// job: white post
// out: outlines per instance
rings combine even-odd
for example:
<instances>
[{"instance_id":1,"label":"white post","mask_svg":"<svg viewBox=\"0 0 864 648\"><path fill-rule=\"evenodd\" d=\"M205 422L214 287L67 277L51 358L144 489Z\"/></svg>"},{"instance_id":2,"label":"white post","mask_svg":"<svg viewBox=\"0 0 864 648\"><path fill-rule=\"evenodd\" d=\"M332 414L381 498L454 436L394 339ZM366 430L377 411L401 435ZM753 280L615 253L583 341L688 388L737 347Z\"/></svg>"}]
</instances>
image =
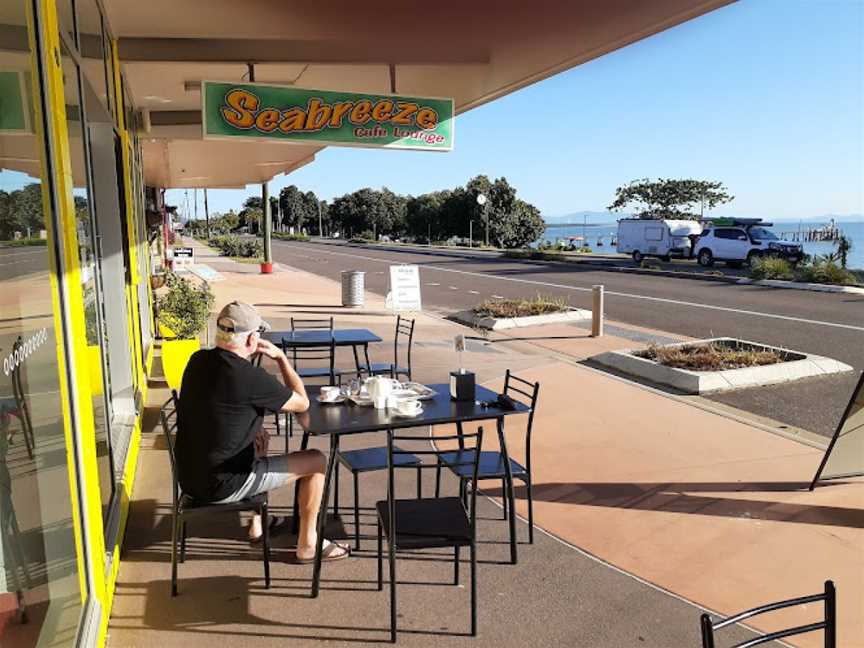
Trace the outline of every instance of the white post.
<instances>
[{"instance_id":1,"label":"white post","mask_svg":"<svg viewBox=\"0 0 864 648\"><path fill-rule=\"evenodd\" d=\"M604 285L594 285L592 288L592 322L591 337L600 337L603 335L604 315Z\"/></svg>"}]
</instances>

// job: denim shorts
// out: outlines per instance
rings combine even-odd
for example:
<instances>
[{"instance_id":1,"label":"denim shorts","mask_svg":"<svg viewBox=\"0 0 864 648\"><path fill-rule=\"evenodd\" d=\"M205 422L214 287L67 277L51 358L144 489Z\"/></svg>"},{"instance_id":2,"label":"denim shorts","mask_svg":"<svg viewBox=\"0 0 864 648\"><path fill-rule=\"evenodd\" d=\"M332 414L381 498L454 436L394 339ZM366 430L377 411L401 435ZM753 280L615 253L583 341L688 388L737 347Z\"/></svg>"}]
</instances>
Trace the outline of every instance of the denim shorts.
<instances>
[{"instance_id":1,"label":"denim shorts","mask_svg":"<svg viewBox=\"0 0 864 648\"><path fill-rule=\"evenodd\" d=\"M284 455L274 455L257 459L250 474L243 485L231 495L214 503L232 503L285 486L297 480L299 475L292 473L288 470L288 457Z\"/></svg>"}]
</instances>

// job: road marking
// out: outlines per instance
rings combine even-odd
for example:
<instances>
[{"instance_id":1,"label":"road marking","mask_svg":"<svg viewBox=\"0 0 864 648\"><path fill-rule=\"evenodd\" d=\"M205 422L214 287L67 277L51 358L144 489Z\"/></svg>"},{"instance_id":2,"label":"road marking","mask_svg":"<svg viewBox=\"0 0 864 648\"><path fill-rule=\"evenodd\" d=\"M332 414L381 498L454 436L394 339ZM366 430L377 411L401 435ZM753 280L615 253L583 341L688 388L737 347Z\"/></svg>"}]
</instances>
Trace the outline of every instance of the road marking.
<instances>
[{"instance_id":1,"label":"road marking","mask_svg":"<svg viewBox=\"0 0 864 648\"><path fill-rule=\"evenodd\" d=\"M449 288L452 290L459 290L459 287L450 285Z\"/></svg>"},{"instance_id":2,"label":"road marking","mask_svg":"<svg viewBox=\"0 0 864 648\"><path fill-rule=\"evenodd\" d=\"M438 283L428 283L425 285L430 286L439 286L442 284Z\"/></svg>"},{"instance_id":3,"label":"road marking","mask_svg":"<svg viewBox=\"0 0 864 648\"><path fill-rule=\"evenodd\" d=\"M497 299L504 299L504 297L500 295L496 295L494 294L493 293L492 298Z\"/></svg>"},{"instance_id":4,"label":"road marking","mask_svg":"<svg viewBox=\"0 0 864 648\"><path fill-rule=\"evenodd\" d=\"M478 291L471 290L467 291L471 294L477 295L480 294Z\"/></svg>"},{"instance_id":5,"label":"road marking","mask_svg":"<svg viewBox=\"0 0 864 648\"><path fill-rule=\"evenodd\" d=\"M606 290L605 294L624 298L645 300L696 308L748 315L784 321L789 321L841 329L864 332L864 326L858 326L840 323L823 321L749 310L683 301L672 299ZM454 273L489 279L549 287L582 292L591 292L592 288L561 284L481 273L450 268L441 268L434 266L422 264L416 264L425 269L437 271ZM392 264L390 260L366 256L328 251L327 254L354 257L382 263ZM493 299L502 297L493 295Z\"/></svg>"}]
</instances>

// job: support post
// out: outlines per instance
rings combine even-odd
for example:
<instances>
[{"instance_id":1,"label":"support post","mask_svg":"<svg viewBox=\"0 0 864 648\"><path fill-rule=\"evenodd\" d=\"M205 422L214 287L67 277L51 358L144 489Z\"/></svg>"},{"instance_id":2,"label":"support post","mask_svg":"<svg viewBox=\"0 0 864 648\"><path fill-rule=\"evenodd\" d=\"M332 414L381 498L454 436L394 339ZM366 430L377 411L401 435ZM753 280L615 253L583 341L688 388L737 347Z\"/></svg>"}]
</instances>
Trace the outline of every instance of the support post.
<instances>
[{"instance_id":1,"label":"support post","mask_svg":"<svg viewBox=\"0 0 864 648\"><path fill-rule=\"evenodd\" d=\"M489 245L489 208L488 206L489 202L488 199L484 205L485 229L485 245L488 249Z\"/></svg>"},{"instance_id":2,"label":"support post","mask_svg":"<svg viewBox=\"0 0 864 648\"><path fill-rule=\"evenodd\" d=\"M268 183L264 182L262 186L263 233L263 238L264 258L261 267L261 274L272 274L272 252L271 239L272 221L270 205Z\"/></svg>"},{"instance_id":3,"label":"support post","mask_svg":"<svg viewBox=\"0 0 864 648\"><path fill-rule=\"evenodd\" d=\"M591 337L600 337L603 335L604 315L604 285L594 285L592 288L592 322Z\"/></svg>"},{"instance_id":4,"label":"support post","mask_svg":"<svg viewBox=\"0 0 864 648\"><path fill-rule=\"evenodd\" d=\"M209 212L208 199L207 188L205 186L204 190L204 205L206 228L206 234L208 241L211 237L210 224Z\"/></svg>"}]
</instances>

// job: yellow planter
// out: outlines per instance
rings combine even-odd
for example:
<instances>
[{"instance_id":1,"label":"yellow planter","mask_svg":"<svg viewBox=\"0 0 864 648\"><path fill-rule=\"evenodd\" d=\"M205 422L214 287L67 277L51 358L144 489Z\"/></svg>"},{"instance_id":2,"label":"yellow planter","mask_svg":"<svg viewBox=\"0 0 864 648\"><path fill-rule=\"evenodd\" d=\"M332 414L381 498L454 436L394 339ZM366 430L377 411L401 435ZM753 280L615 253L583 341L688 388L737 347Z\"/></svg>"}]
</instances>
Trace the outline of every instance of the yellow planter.
<instances>
[{"instance_id":1,"label":"yellow planter","mask_svg":"<svg viewBox=\"0 0 864 648\"><path fill-rule=\"evenodd\" d=\"M163 369L163 373L170 388L179 390L182 382L183 373L192 354L200 349L200 342L198 339L182 340L174 340L164 339L161 346L162 354L161 358Z\"/></svg>"},{"instance_id":2,"label":"yellow planter","mask_svg":"<svg viewBox=\"0 0 864 648\"><path fill-rule=\"evenodd\" d=\"M172 339L176 338L176 333L170 328L161 322L159 322L158 325L161 336L165 339Z\"/></svg>"}]
</instances>

